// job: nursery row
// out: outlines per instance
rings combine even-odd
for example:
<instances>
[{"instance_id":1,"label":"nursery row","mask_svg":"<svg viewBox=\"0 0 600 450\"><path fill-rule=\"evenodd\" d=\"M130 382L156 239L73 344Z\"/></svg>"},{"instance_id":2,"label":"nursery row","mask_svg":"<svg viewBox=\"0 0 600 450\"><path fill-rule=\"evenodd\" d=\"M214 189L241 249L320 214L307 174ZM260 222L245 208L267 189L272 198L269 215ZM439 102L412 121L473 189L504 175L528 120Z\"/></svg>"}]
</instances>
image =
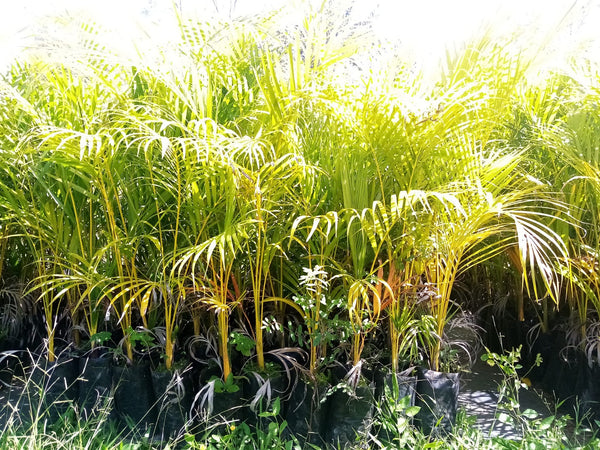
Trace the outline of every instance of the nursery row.
<instances>
[{"instance_id":1,"label":"nursery row","mask_svg":"<svg viewBox=\"0 0 600 450\"><path fill-rule=\"evenodd\" d=\"M16 363L17 380L0 394L5 401L0 412L1 443L8 448L156 448L226 449L245 448L301 449L306 448L449 448L503 449L508 448L597 448L597 435L584 414L538 416L520 403L522 388L519 350L500 355L488 352L481 357L503 375L498 381L498 409L481 430L475 420L456 407L457 377L420 369L397 374L367 368L360 384L353 387L353 377L359 372L353 369L340 383L334 384L346 371L332 369L326 378L310 382L281 366L271 365L271 374L265 378L251 373L222 382L210 360L197 360L193 365L171 372L156 370L147 361L128 367L118 365L109 355L96 350L95 354L60 353L55 363L30 355L21 355L22 362L29 366L24 369ZM12 353L10 359L17 362L19 354ZM503 437L508 427L511 435Z\"/></svg>"},{"instance_id":2,"label":"nursery row","mask_svg":"<svg viewBox=\"0 0 600 450\"><path fill-rule=\"evenodd\" d=\"M50 364L65 348L91 352L107 346L133 370L149 356L169 373L192 360L199 341L204 354L217 362L220 384L251 370L264 377L270 362L303 371L308 379L319 380L336 361L357 378L364 361L383 361L393 374L414 366L456 371L475 354L477 327L467 313L474 310L489 318L513 317L517 322L535 322L530 338L563 329L564 347L577 348L590 366L597 365L600 352L598 233L600 181L600 78L593 63L573 63L570 69L540 72L534 58L519 50L520 40L485 36L449 56L434 84L426 81L415 66L398 58L394 48L374 39L367 22L351 23L348 12L326 2L322 8L283 28L274 16L223 22L180 21L180 39L161 51L127 60L102 45L102 36L89 23L81 26L79 58L61 54L54 43L17 60L0 82L0 330L5 350L41 349ZM234 363L238 352L245 358L245 366Z\"/></svg>"},{"instance_id":3,"label":"nursery row","mask_svg":"<svg viewBox=\"0 0 600 450\"><path fill-rule=\"evenodd\" d=\"M355 369L348 373L332 370L326 380L310 381L286 367L270 364L271 373L264 377L256 373L221 381L217 367L208 360L199 360L183 369L173 371L155 370L147 360L128 366L116 365L108 353L94 355L60 354L55 362L31 355L31 365L21 374L23 359L14 353L7 355L5 365L1 373L7 393L6 403L0 413L0 420L5 423L10 419L13 427L31 426L35 421L44 421L51 425L74 413L88 421L100 415L127 432L133 425L137 436L147 435L157 442L165 442L195 433L202 436L209 429L222 430L244 423L266 430L273 421L286 421L288 437L322 447L327 444L346 447L371 432L386 433L372 428L374 407L384 401L399 405L406 414L404 419L413 421L427 434L445 435L451 432L456 419L459 384L457 374L449 375L422 369L393 374L382 371L368 371L369 380ZM14 370L22 382L11 383Z\"/></svg>"}]
</instances>

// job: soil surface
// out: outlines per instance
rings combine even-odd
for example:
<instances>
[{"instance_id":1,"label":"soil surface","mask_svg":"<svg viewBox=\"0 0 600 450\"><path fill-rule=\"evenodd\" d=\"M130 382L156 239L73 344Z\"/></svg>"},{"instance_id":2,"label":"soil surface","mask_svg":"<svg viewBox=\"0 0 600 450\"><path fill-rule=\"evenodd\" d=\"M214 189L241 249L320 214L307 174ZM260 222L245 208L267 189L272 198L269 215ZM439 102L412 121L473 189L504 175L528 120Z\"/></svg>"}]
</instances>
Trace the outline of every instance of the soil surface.
<instances>
[{"instance_id":1,"label":"soil surface","mask_svg":"<svg viewBox=\"0 0 600 450\"><path fill-rule=\"evenodd\" d=\"M499 437L519 439L522 432L510 424L497 419L503 410L498 407L499 393L499 386L504 378L498 368L490 366L479 359L470 372L461 374L461 388L459 396L459 406L465 409L468 416L476 417L476 426L490 437ZM549 417L553 414L542 400L542 394L531 388L519 390L519 397L520 411L532 410L538 413L537 418Z\"/></svg>"}]
</instances>

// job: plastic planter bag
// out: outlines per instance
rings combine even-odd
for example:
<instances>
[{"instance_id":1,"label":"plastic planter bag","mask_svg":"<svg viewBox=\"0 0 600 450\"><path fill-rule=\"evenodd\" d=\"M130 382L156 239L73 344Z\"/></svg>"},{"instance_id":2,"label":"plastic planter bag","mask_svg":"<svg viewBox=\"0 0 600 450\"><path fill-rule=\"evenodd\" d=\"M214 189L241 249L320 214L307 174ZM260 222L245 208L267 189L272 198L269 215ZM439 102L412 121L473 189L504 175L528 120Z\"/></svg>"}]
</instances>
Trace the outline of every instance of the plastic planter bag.
<instances>
[{"instance_id":1,"label":"plastic planter bag","mask_svg":"<svg viewBox=\"0 0 600 450\"><path fill-rule=\"evenodd\" d=\"M325 437L326 441L334 445L335 448L343 448L356 441L357 436L368 434L372 421L372 416L374 405L374 384L357 386L353 392L348 392L344 390L337 390L329 399L329 403L327 416L328 420L328 426L326 430Z\"/></svg>"},{"instance_id":2,"label":"plastic planter bag","mask_svg":"<svg viewBox=\"0 0 600 450\"><path fill-rule=\"evenodd\" d=\"M62 354L53 362L49 362L44 357L35 362L31 374L27 387L28 391L29 400L35 404L40 401L41 412L47 412L50 423L55 422L60 416L66 412L73 400L77 399L78 386L77 382L78 370L78 358L68 354Z\"/></svg>"},{"instance_id":3,"label":"plastic planter bag","mask_svg":"<svg viewBox=\"0 0 600 450\"><path fill-rule=\"evenodd\" d=\"M318 446L322 446L323 442L321 437L323 425L326 421L327 413L325 406L321 401L327 389L328 385L324 383L319 384L302 380L298 380L289 398L285 417L288 425L287 429L302 443L306 442Z\"/></svg>"},{"instance_id":4,"label":"plastic planter bag","mask_svg":"<svg viewBox=\"0 0 600 450\"><path fill-rule=\"evenodd\" d=\"M459 373L445 373L419 368L418 372L416 404L420 409L415 418L417 424L425 434L445 434L450 433L455 423L457 410L459 387Z\"/></svg>"},{"instance_id":5,"label":"plastic planter bag","mask_svg":"<svg viewBox=\"0 0 600 450\"><path fill-rule=\"evenodd\" d=\"M80 406L83 417L87 418L95 411L99 411L108 405L107 400L111 394L112 382L112 372L110 355L107 354L102 357L82 357L79 361L79 389L78 402Z\"/></svg>"},{"instance_id":6,"label":"plastic planter bag","mask_svg":"<svg viewBox=\"0 0 600 450\"><path fill-rule=\"evenodd\" d=\"M129 421L137 426L142 425L146 425L155 423L156 415L155 402L150 371L148 363L140 363L129 366L117 366L113 367L113 382L115 386L115 405L121 420L125 422Z\"/></svg>"}]
</instances>

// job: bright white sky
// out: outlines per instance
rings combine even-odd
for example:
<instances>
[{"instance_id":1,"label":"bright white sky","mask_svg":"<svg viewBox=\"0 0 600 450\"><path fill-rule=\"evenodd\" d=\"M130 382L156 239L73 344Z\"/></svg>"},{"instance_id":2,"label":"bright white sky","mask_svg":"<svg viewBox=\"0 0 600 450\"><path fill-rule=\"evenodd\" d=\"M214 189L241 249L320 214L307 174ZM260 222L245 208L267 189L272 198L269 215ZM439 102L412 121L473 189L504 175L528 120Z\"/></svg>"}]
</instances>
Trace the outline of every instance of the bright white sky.
<instances>
[{"instance_id":1,"label":"bright white sky","mask_svg":"<svg viewBox=\"0 0 600 450\"><path fill-rule=\"evenodd\" d=\"M510 31L516 26L525 27L536 36L555 35L559 29L562 49L586 46L589 40L594 42L591 52L597 51L600 57L600 0L355 0L355 15L367 17L370 11L375 10L375 28L383 37L397 40L419 59L432 61L441 56L447 47L451 47L475 34L487 25L492 24L497 29ZM156 33L167 32L166 18L172 15L174 6L181 8L184 14L196 12L202 15L213 14L217 8L222 15L245 15L276 7L292 8L307 1L314 3L322 0L75 0L0 0L0 68L4 68L29 43L36 26L44 16L68 13L74 17L83 12L94 18L97 23L107 26L113 30L116 45L128 41L140 22L161 24Z\"/></svg>"}]
</instances>

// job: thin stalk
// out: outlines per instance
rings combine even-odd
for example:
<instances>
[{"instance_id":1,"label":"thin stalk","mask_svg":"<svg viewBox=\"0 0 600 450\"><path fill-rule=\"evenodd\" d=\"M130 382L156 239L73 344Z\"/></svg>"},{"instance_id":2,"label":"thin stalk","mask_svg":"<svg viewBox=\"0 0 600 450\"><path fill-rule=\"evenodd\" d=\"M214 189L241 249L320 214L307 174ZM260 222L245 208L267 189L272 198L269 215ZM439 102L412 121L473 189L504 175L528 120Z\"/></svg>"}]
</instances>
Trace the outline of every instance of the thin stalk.
<instances>
[{"instance_id":1,"label":"thin stalk","mask_svg":"<svg viewBox=\"0 0 600 450\"><path fill-rule=\"evenodd\" d=\"M389 332L391 351L391 365L393 373L397 373L399 368L399 346L400 336L398 331L394 323L392 314L388 317L389 325Z\"/></svg>"},{"instance_id":2,"label":"thin stalk","mask_svg":"<svg viewBox=\"0 0 600 450\"><path fill-rule=\"evenodd\" d=\"M171 370L174 360L174 344L173 334L177 319L176 315L182 295L182 289L178 289L178 292L174 294L175 298L173 303L172 296L169 292L164 292L163 297L165 309L165 353L166 357L165 364L167 370ZM177 254L178 244L178 239L181 213L182 199L181 186L182 184L180 164L178 155L174 155L177 178L176 182L177 190L176 213L176 220L174 232L173 254ZM165 262L163 253L162 260L163 280L167 281ZM162 231L158 231L161 236L162 243ZM161 253L163 252L161 244Z\"/></svg>"},{"instance_id":3,"label":"thin stalk","mask_svg":"<svg viewBox=\"0 0 600 450\"><path fill-rule=\"evenodd\" d=\"M231 368L229 355L228 350L228 331L229 327L228 320L228 311L224 310L220 310L218 313L218 323L220 343L220 350L223 366L223 379L227 381L227 379L231 373Z\"/></svg>"},{"instance_id":4,"label":"thin stalk","mask_svg":"<svg viewBox=\"0 0 600 450\"><path fill-rule=\"evenodd\" d=\"M549 330L549 311L548 302L548 298L547 296L542 299L542 309L543 313L542 320L542 332L546 334Z\"/></svg>"},{"instance_id":5,"label":"thin stalk","mask_svg":"<svg viewBox=\"0 0 600 450\"><path fill-rule=\"evenodd\" d=\"M125 280L125 274L121 262L123 261L118 242L119 242L118 227L110 198L103 180L100 176L98 182L98 186L104 202L108 221L109 229L113 243L114 257L117 262L116 264L119 280ZM129 361L133 361L133 349L128 334L128 330L131 326L131 310L124 295L119 297L121 298L119 311L122 316L120 322L121 327L124 333L124 345L127 357ZM107 166L106 171L114 186L114 183L109 168ZM125 222L121 211L122 224ZM119 201L116 191L115 196L117 202Z\"/></svg>"},{"instance_id":6,"label":"thin stalk","mask_svg":"<svg viewBox=\"0 0 600 450\"><path fill-rule=\"evenodd\" d=\"M231 273L232 264L230 262L227 267L226 267L223 261L221 261L219 271L220 271L218 279L217 293L220 304L217 310L220 348L220 351L223 364L223 379L226 380L231 373L231 367L228 349L229 327L229 309L227 303L228 283Z\"/></svg>"},{"instance_id":7,"label":"thin stalk","mask_svg":"<svg viewBox=\"0 0 600 450\"><path fill-rule=\"evenodd\" d=\"M362 352L364 345L364 336L362 332L358 332L353 334L353 365L356 366L360 361Z\"/></svg>"},{"instance_id":8,"label":"thin stalk","mask_svg":"<svg viewBox=\"0 0 600 450\"><path fill-rule=\"evenodd\" d=\"M201 331L200 323L200 319L199 316L195 315L192 318L193 328L194 334L195 336L199 336Z\"/></svg>"},{"instance_id":9,"label":"thin stalk","mask_svg":"<svg viewBox=\"0 0 600 450\"><path fill-rule=\"evenodd\" d=\"M265 367L264 354L263 331L262 326L264 302L263 301L265 287L263 278L265 251L265 224L262 213L262 195L257 185L255 194L256 208L256 218L257 222L256 227L256 254L254 264L250 264L251 270L255 311L255 330L256 346L257 364L259 369L263 371Z\"/></svg>"},{"instance_id":10,"label":"thin stalk","mask_svg":"<svg viewBox=\"0 0 600 450\"><path fill-rule=\"evenodd\" d=\"M2 236L0 238L0 279L2 276L3 269L7 247L9 232L9 228L6 224L4 227Z\"/></svg>"},{"instance_id":11,"label":"thin stalk","mask_svg":"<svg viewBox=\"0 0 600 450\"><path fill-rule=\"evenodd\" d=\"M437 286L437 295L432 300L432 312L436 321L436 331L438 338L433 346L431 350L430 359L431 368L438 372L440 368L440 354L443 334L447 319L451 293L454 284L460 258L460 254L451 254L444 258L438 253L435 259L435 278L433 281Z\"/></svg>"}]
</instances>

